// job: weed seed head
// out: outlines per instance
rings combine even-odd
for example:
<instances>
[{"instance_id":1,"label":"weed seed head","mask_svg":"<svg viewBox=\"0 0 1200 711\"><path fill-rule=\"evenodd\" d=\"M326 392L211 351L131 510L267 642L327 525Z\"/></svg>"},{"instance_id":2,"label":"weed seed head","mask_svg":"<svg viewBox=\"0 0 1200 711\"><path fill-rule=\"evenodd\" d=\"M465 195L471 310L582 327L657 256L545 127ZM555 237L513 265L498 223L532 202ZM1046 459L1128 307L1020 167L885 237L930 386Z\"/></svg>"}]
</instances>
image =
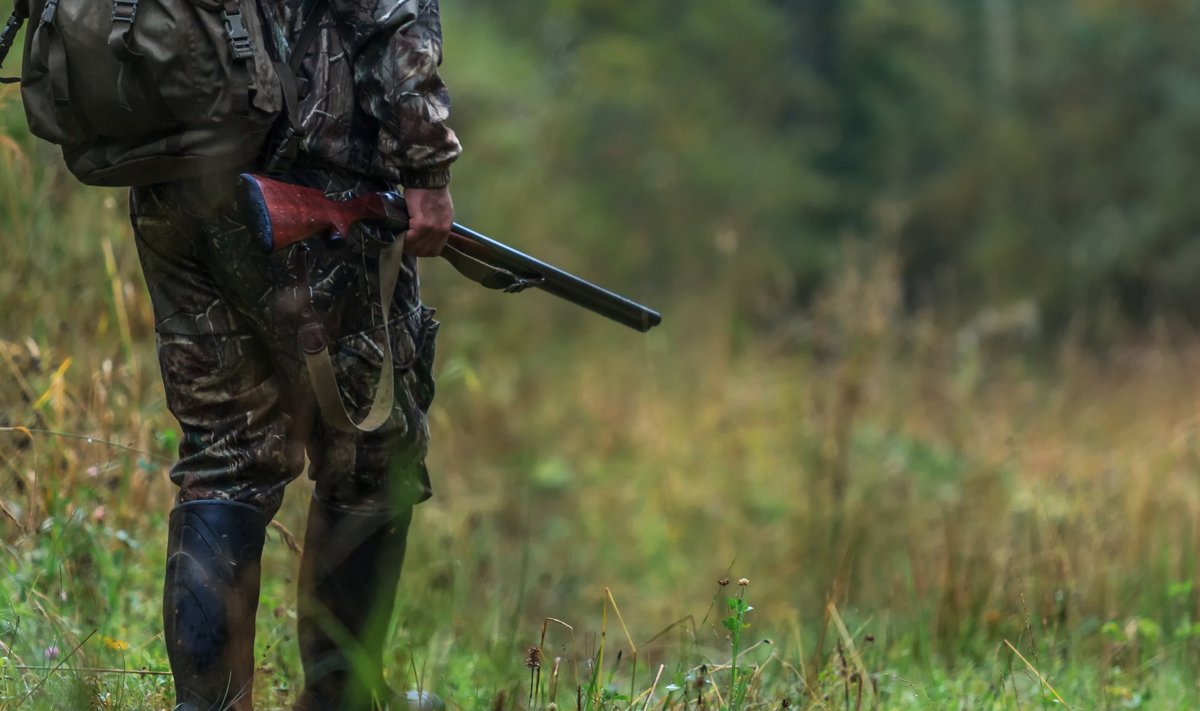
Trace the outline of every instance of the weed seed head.
<instances>
[{"instance_id":1,"label":"weed seed head","mask_svg":"<svg viewBox=\"0 0 1200 711\"><path fill-rule=\"evenodd\" d=\"M730 578L726 577L720 577L717 582L720 587L727 587L730 583Z\"/></svg>"},{"instance_id":2,"label":"weed seed head","mask_svg":"<svg viewBox=\"0 0 1200 711\"><path fill-rule=\"evenodd\" d=\"M530 647L528 651L525 666L533 671L541 668L542 653L539 647Z\"/></svg>"}]
</instances>

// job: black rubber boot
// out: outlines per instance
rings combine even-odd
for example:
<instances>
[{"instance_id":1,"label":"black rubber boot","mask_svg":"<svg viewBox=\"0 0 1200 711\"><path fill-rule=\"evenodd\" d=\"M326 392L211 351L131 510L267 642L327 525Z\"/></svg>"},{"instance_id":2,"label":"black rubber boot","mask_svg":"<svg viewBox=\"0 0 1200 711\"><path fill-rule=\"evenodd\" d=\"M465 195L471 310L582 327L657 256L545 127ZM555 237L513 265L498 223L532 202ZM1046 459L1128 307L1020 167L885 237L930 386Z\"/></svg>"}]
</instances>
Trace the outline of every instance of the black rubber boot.
<instances>
[{"instance_id":1,"label":"black rubber boot","mask_svg":"<svg viewBox=\"0 0 1200 711\"><path fill-rule=\"evenodd\" d=\"M260 580L260 560L269 518L251 505L226 501L194 501L179 505L171 512L163 606L165 639L176 688L178 711L252 711L253 649Z\"/></svg>"},{"instance_id":2,"label":"black rubber boot","mask_svg":"<svg viewBox=\"0 0 1200 711\"><path fill-rule=\"evenodd\" d=\"M382 657L404 556L411 509L400 515L354 513L328 506L313 498L310 508L300 574L298 602L298 634L306 687L294 711L363 711L390 706L396 709L395 698L382 680Z\"/></svg>"}]
</instances>

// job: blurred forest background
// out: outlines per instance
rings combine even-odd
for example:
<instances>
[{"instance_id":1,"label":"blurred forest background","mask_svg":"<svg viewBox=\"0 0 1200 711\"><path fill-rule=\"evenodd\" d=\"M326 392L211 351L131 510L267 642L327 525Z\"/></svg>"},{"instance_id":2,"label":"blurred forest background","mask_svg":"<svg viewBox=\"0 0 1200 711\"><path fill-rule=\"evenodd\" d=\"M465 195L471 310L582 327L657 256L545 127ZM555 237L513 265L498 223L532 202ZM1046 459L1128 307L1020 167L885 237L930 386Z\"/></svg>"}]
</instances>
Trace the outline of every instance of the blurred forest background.
<instances>
[{"instance_id":1,"label":"blurred forest background","mask_svg":"<svg viewBox=\"0 0 1200 711\"><path fill-rule=\"evenodd\" d=\"M497 178L552 210L552 221L514 197L510 209L536 225L519 233L561 229L574 250L599 249L615 274L671 261L650 280L665 290L738 276L735 315L757 327L775 325L810 306L814 292L842 265L847 241L866 241L900 259L906 306L962 317L1028 299L1053 330L1075 321L1145 325L1154 315L1188 315L1197 300L1200 241L1193 239L1198 209L1189 192L1200 163L1193 159L1200 107L1194 4L1169 0L1135 3L1088 0L1048 3L1011 0L889 2L878 0L740 3L736 9L710 2L661 2L645 7L567 0L548 3L458 3L450 12L449 76L457 92L457 124L471 148L461 192L465 210L493 218ZM493 62L477 64L461 59L481 50L493 55Z\"/></svg>"},{"instance_id":2,"label":"blurred forest background","mask_svg":"<svg viewBox=\"0 0 1200 711\"><path fill-rule=\"evenodd\" d=\"M454 96L453 123L467 149L452 182L461 222L663 311L664 326L643 337L537 293L505 297L479 289L439 263L425 268L426 297L442 318L431 466L438 496L419 511L392 649L399 686L418 676L458 707L491 707L499 690L521 703L529 691L523 653L533 644L585 666L604 644L641 655L590 687L596 707L680 701L690 687L728 691L739 644L721 623L728 595L753 600L748 636L772 639L741 658L756 670L749 703L825 708L1196 708L1200 703L1200 591L1196 561L1200 513L1200 352L1194 331L1200 300L1200 201L1191 196L1200 167L1200 6L1189 0L792 0L605 2L601 0L444 0L445 76ZM164 669L157 608L169 487L165 473L179 441L155 369L153 324L120 192L80 188L58 165L55 150L28 137L16 90L0 87L0 591L0 708L168 707L164 679L86 671L96 668ZM259 625L260 697L284 705L296 688L292 533L302 530L306 483L298 483L280 514L281 534L270 543ZM546 615L572 623L574 638L555 625L541 637ZM747 589L718 588L717 578L745 576ZM43 669L73 650L67 672ZM574 701L574 682L562 684L560 704Z\"/></svg>"}]
</instances>

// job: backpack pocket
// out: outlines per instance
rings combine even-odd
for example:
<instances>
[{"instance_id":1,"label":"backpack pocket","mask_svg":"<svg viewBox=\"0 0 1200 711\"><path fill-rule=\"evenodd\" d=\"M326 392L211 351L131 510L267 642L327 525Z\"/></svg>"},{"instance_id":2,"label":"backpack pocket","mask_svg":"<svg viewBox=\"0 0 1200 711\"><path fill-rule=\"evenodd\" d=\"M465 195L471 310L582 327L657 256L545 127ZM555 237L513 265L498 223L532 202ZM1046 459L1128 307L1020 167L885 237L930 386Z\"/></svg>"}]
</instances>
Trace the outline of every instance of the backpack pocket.
<instances>
[{"instance_id":1,"label":"backpack pocket","mask_svg":"<svg viewBox=\"0 0 1200 711\"><path fill-rule=\"evenodd\" d=\"M225 122L230 115L271 121L282 109L282 93L267 47L268 42L254 0L229 0L223 3L212 0L139 0L146 10L134 27L134 46L152 77L164 104L188 126L208 126Z\"/></svg>"},{"instance_id":2,"label":"backpack pocket","mask_svg":"<svg viewBox=\"0 0 1200 711\"><path fill-rule=\"evenodd\" d=\"M174 177L168 158L206 158L197 167L253 161L269 128L282 109L282 92L267 48L267 39L253 0L31 0L34 24L26 41L21 90L32 132L63 147L70 167L83 182L91 182L81 171L107 171L104 184L135 184L148 159L158 161L153 175ZM126 172L108 162L141 161L136 171Z\"/></svg>"}]
</instances>

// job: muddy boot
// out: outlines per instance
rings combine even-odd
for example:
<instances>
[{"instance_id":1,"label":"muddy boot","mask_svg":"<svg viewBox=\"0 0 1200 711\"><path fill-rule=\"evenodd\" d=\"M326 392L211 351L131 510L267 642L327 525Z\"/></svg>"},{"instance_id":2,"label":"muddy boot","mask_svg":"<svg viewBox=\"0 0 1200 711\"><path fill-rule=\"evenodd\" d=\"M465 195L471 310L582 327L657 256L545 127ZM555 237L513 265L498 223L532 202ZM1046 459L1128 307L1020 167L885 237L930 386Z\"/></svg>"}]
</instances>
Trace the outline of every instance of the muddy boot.
<instances>
[{"instance_id":1,"label":"muddy boot","mask_svg":"<svg viewBox=\"0 0 1200 711\"><path fill-rule=\"evenodd\" d=\"M399 515L359 513L328 506L313 498L310 508L300 574L298 602L298 633L306 687L294 711L368 711L381 708L404 708L404 700L396 698L383 682L382 658L402 565L411 509Z\"/></svg>"},{"instance_id":2,"label":"muddy boot","mask_svg":"<svg viewBox=\"0 0 1200 711\"><path fill-rule=\"evenodd\" d=\"M165 641L176 688L177 708L183 711L252 711L253 649L260 579L260 560L269 518L251 505L226 501L194 501L178 505L170 514L169 532L163 608Z\"/></svg>"}]
</instances>

